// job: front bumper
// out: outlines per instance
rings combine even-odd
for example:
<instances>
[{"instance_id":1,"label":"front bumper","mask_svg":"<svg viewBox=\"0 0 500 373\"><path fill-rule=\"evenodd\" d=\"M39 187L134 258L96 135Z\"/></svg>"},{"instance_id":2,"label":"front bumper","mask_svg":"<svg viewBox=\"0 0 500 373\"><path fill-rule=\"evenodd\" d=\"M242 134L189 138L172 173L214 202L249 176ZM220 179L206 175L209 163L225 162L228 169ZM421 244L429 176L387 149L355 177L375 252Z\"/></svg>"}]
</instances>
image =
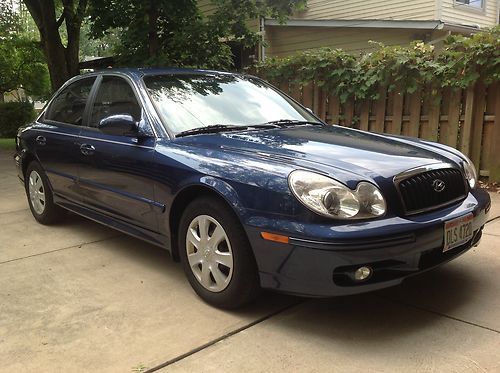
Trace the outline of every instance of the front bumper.
<instances>
[{"instance_id":1,"label":"front bumper","mask_svg":"<svg viewBox=\"0 0 500 373\"><path fill-rule=\"evenodd\" d=\"M471 192L466 199L459 204L429 213L403 218L395 216L376 220L331 226L283 221L254 217L245 225L257 262L262 287L299 295L325 297L366 292L399 284L406 278L438 266L462 254L479 242L490 206L490 197L486 191L478 189ZM469 242L443 253L444 222L472 212L474 217L472 222L473 236ZM353 271L364 264L374 269L373 275L365 281L359 283L353 279ZM263 240L259 234L263 231L269 231L291 237L288 244L279 243Z\"/></svg>"}]
</instances>

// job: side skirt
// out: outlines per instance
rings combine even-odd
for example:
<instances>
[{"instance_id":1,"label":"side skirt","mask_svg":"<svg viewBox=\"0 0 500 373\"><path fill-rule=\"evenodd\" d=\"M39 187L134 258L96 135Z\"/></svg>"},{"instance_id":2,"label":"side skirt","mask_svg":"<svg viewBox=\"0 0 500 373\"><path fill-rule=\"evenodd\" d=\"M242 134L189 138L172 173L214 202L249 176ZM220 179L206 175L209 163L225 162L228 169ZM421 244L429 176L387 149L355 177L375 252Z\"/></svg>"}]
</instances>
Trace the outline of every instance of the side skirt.
<instances>
[{"instance_id":1,"label":"side skirt","mask_svg":"<svg viewBox=\"0 0 500 373\"><path fill-rule=\"evenodd\" d=\"M142 240L160 247L171 252L170 244L170 240L167 236L144 229L107 216L85 207L58 195L54 194L54 203L63 208L77 214L101 224Z\"/></svg>"}]
</instances>

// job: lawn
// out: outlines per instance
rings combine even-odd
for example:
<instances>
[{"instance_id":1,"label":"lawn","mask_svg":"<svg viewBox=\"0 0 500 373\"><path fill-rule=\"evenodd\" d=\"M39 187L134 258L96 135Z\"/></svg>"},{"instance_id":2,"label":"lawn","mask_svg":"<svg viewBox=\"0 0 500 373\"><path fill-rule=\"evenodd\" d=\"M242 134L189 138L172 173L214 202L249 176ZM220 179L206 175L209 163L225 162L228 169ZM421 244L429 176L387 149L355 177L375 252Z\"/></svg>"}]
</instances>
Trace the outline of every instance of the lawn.
<instances>
[{"instance_id":1,"label":"lawn","mask_svg":"<svg viewBox=\"0 0 500 373\"><path fill-rule=\"evenodd\" d=\"M15 150L15 139L11 138L0 138L0 150L7 150L11 151Z\"/></svg>"}]
</instances>

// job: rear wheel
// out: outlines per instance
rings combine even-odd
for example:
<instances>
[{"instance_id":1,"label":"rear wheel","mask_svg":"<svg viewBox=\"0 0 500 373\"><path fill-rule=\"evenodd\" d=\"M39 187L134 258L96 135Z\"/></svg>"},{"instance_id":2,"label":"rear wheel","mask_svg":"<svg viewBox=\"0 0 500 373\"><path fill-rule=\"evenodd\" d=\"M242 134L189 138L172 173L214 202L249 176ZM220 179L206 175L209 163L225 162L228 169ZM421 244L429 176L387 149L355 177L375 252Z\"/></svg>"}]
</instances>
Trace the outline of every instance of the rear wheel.
<instances>
[{"instance_id":1,"label":"rear wheel","mask_svg":"<svg viewBox=\"0 0 500 373\"><path fill-rule=\"evenodd\" d=\"M63 210L53 203L53 196L49 184L48 178L38 162L32 161L28 166L25 176L25 188L28 199L29 206L33 216L39 223L48 225L56 222L62 216Z\"/></svg>"},{"instance_id":2,"label":"rear wheel","mask_svg":"<svg viewBox=\"0 0 500 373\"><path fill-rule=\"evenodd\" d=\"M180 255L184 270L189 281L196 293L208 303L221 308L237 308L253 300L258 294L260 290L256 264L246 234L234 213L222 202L214 198L205 197L196 200L187 206L181 219L179 231L179 241Z\"/></svg>"}]
</instances>

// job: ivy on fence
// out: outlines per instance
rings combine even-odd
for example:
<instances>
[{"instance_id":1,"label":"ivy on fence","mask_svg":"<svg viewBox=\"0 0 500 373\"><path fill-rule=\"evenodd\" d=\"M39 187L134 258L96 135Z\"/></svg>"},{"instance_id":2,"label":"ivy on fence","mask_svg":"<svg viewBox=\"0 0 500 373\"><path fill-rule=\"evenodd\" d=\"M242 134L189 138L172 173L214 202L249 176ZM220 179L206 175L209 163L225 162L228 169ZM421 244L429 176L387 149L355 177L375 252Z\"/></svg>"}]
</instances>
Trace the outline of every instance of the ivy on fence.
<instances>
[{"instance_id":1,"label":"ivy on fence","mask_svg":"<svg viewBox=\"0 0 500 373\"><path fill-rule=\"evenodd\" d=\"M500 25L496 27L467 37L460 35L449 36L439 50L432 45L416 41L407 46L386 46L377 42L374 51L353 55L339 49L323 48L301 52L292 56L277 58L269 58L255 67L257 75L274 82L288 82L302 86L312 82L317 86L339 98L341 103L345 103L348 99L377 99L380 86L385 86L389 92L397 89L403 93L412 93L424 87L432 87L436 89L448 87L457 88L466 88L479 81L488 84L500 79Z\"/></svg>"}]
</instances>

